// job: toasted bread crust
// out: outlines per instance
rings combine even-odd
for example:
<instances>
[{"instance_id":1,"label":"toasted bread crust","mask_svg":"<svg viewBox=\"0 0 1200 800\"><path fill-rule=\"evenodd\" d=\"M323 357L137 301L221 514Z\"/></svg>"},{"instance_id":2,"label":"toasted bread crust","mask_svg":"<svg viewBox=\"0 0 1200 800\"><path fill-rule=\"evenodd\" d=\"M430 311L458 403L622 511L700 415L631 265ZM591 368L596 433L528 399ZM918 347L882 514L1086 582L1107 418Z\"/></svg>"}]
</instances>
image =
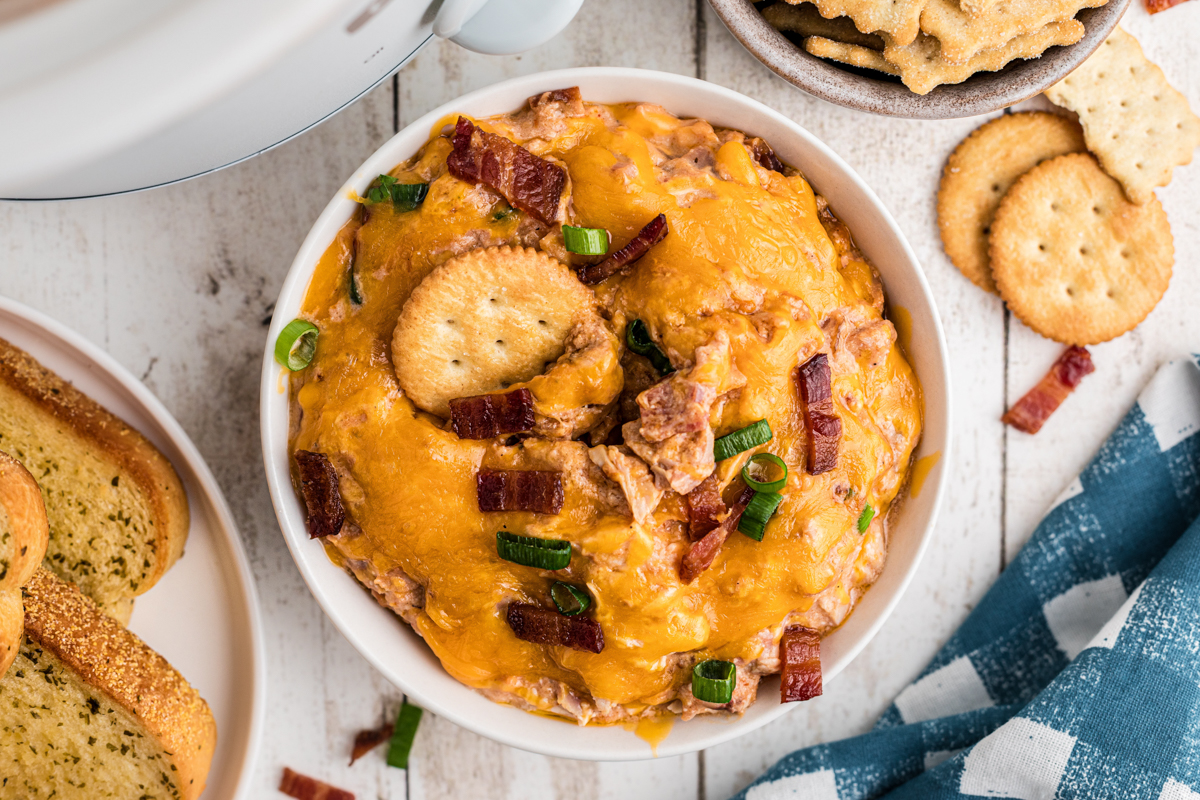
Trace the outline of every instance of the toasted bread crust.
<instances>
[{"instance_id":1,"label":"toasted bread crust","mask_svg":"<svg viewBox=\"0 0 1200 800\"><path fill-rule=\"evenodd\" d=\"M34 573L44 556L48 540L48 524L40 489L31 474L18 462L6 453L0 452L0 510L6 518L6 524L0 527L0 535L6 533L11 537L3 553L9 553L5 563L0 563L0 678L5 672L19 651L23 630L23 616L20 589Z\"/></svg>"},{"instance_id":2,"label":"toasted bread crust","mask_svg":"<svg viewBox=\"0 0 1200 800\"><path fill-rule=\"evenodd\" d=\"M202 793L216 744L216 725L207 703L164 658L106 614L75 588L44 568L38 569L23 591L25 606L25 633L31 640L52 653L82 679L134 715L173 757L183 800L194 800Z\"/></svg>"},{"instance_id":3,"label":"toasted bread crust","mask_svg":"<svg viewBox=\"0 0 1200 800\"><path fill-rule=\"evenodd\" d=\"M182 554L188 533L189 517L186 495L181 482L171 463L145 437L17 347L0 337L0 396L7 390L25 399L39 412L54 420L91 445L134 481L148 500L154 521L155 552L158 556L135 594L140 594L152 587Z\"/></svg>"}]
</instances>

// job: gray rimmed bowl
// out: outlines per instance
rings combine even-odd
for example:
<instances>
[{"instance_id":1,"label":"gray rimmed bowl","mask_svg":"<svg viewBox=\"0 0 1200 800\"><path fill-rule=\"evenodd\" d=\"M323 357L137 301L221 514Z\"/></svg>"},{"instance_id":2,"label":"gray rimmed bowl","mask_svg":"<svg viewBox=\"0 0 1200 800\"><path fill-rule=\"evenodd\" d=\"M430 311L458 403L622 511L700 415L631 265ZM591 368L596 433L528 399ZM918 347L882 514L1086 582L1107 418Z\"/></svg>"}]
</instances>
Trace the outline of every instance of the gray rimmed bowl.
<instances>
[{"instance_id":1,"label":"gray rimmed bowl","mask_svg":"<svg viewBox=\"0 0 1200 800\"><path fill-rule=\"evenodd\" d=\"M1085 36L1074 45L1050 47L1040 58L1014 61L1000 71L978 73L962 83L938 86L926 95L915 94L897 80L885 76L873 77L829 63L808 53L770 25L750 0L709 0L713 9L733 35L765 65L789 83L828 102L869 113L916 119L947 119L974 116L999 110L1038 94L1067 75L1101 45L1124 13L1131 0L1112 0L1105 6L1083 10L1075 17L1086 26Z\"/></svg>"}]
</instances>

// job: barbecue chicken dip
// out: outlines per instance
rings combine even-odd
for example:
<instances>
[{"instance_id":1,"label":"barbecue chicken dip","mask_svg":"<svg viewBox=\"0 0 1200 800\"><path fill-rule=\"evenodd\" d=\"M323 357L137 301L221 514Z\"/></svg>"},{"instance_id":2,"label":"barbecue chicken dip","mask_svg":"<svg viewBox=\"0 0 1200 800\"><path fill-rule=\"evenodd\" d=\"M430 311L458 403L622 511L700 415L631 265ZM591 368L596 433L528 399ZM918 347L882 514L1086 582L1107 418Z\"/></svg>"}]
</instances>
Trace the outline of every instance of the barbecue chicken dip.
<instances>
[{"instance_id":1,"label":"barbecue chicken dip","mask_svg":"<svg viewBox=\"0 0 1200 800\"><path fill-rule=\"evenodd\" d=\"M889 515L904 485L921 428L921 390L886 317L881 282L820 196L763 141L645 104L597 105L570 88L534 97L519 112L485 119L449 118L411 160L377 179L316 268L301 313L320 333L307 367L302 345L291 377L293 477L308 509L310 534L323 539L328 555L414 628L455 678L498 701L591 723L625 722L662 714L742 713L754 700L760 677L783 672L783 700L805 699L820 692L819 638L842 623L885 565Z\"/></svg>"}]
</instances>

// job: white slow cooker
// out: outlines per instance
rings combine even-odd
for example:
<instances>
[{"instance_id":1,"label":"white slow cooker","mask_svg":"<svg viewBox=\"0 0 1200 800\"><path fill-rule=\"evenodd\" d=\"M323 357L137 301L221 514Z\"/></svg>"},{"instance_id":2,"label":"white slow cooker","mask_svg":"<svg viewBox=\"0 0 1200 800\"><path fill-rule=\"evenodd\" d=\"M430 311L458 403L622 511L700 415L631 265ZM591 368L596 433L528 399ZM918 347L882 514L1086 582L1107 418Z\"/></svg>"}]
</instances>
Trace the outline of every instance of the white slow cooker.
<instances>
[{"instance_id":1,"label":"white slow cooker","mask_svg":"<svg viewBox=\"0 0 1200 800\"><path fill-rule=\"evenodd\" d=\"M147 188L187 179L256 155L323 121L396 71L436 34L483 54L511 54L540 45L567 27L584 0L171 0L0 0L0 198L51 199L104 195Z\"/></svg>"}]
</instances>

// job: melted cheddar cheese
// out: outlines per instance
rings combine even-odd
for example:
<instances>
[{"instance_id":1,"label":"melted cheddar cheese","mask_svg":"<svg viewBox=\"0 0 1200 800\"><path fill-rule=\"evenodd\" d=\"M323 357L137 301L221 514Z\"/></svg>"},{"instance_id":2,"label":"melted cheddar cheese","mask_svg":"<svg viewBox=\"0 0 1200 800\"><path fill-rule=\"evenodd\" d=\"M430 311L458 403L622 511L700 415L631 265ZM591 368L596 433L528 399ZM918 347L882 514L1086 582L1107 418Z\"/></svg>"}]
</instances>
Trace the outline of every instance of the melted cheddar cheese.
<instances>
[{"instance_id":1,"label":"melted cheddar cheese","mask_svg":"<svg viewBox=\"0 0 1200 800\"><path fill-rule=\"evenodd\" d=\"M336 465L349 522L341 534L325 541L329 554L408 620L454 677L499 699L592 721L609 722L680 708L693 662L706 657L735 661L742 676L778 672L778 643L784 624L802 624L825 633L841 623L884 566L889 510L903 487L921 427L920 388L883 314L883 293L877 276L801 174L773 172L756 164L742 134L675 117L655 105L586 105L584 115L515 113L476 122L569 170L567 223L609 230L615 250L657 214L666 214L670 233L630 270L595 287L600 305L623 346L626 322L641 318L676 365L689 363L697 349L724 331L743 386L725 392L713 407L711 425L717 437L766 417L775 435L763 450L780 455L791 467L782 502L761 543L734 532L710 567L690 586L679 582L678 565L688 546L686 500L668 491L650 519L638 525L620 502L620 489L588 462L587 442L533 438L517 443L460 440L441 419L416 409L398 387L388 350L398 315L412 289L436 266L469 249L497 244L532 245L567 261L559 227L538 227L487 187L466 184L445 171L451 145L441 128L412 160L391 172L403 182L431 183L422 207L403 213L381 203L347 224L317 265L302 311L321 331L312 366L292 376L293 448L325 452ZM587 586L607 644L599 654L519 641L505 623L504 608L514 601L550 606L548 592L554 579ZM835 407L843 427L836 470L812 477L803 469L806 435L794 378L796 365L821 352L829 354ZM474 478L481 467L562 470L566 499L560 515L479 512ZM570 567L554 574L504 561L495 552L500 528L572 542ZM537 402L571 408L614 392L612 369L589 379L541 382ZM729 500L740 485L739 472L752 452L716 464ZM351 260L364 302L356 306L347 295ZM857 524L868 503L877 513L863 534Z\"/></svg>"}]
</instances>

